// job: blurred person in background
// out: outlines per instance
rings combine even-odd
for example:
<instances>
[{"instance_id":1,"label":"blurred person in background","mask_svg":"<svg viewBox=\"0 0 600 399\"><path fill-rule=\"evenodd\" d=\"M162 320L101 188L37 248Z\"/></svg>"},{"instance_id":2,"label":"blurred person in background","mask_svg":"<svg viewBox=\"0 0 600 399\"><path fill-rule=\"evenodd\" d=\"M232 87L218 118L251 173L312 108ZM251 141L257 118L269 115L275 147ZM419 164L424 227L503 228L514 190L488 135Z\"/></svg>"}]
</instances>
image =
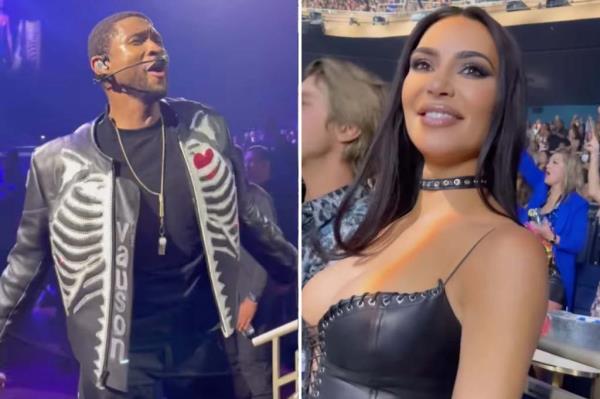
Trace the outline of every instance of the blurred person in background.
<instances>
[{"instance_id":1,"label":"blurred person in background","mask_svg":"<svg viewBox=\"0 0 600 399\"><path fill-rule=\"evenodd\" d=\"M586 134L586 141L584 147L585 151L589 153L588 183L588 195L592 198L595 203L600 204L600 147L598 137L598 132L596 129L595 124L590 124L590 129Z\"/></svg>"},{"instance_id":2,"label":"blurred person in background","mask_svg":"<svg viewBox=\"0 0 600 399\"><path fill-rule=\"evenodd\" d=\"M540 151L535 154L534 158L537 166L540 170L545 170L546 167L548 163L550 156L548 151Z\"/></svg>"},{"instance_id":3,"label":"blurred person in background","mask_svg":"<svg viewBox=\"0 0 600 399\"><path fill-rule=\"evenodd\" d=\"M549 148L548 140L550 136L549 124L545 123L541 123L535 137L536 142L538 146L538 151L547 151Z\"/></svg>"},{"instance_id":4,"label":"blurred person in background","mask_svg":"<svg viewBox=\"0 0 600 399\"><path fill-rule=\"evenodd\" d=\"M269 399L273 397L272 380L271 345L254 346L251 341L252 338L296 318L297 307L294 307L292 316L285 305L295 305L295 301L290 301L290 296L296 292L294 283L286 285L279 284L269 277L262 267L255 271L255 277L244 273L239 273L238 292L249 292L253 299L252 306L244 310L238 318L236 332L225 340L225 346L232 369L236 399ZM276 213L271 196L260 186L252 182L247 182L246 193L247 199L251 202L260 210L261 214L273 223L277 224ZM259 279L264 287L260 299L253 294L251 281ZM244 154L241 147L235 145L236 160L244 160ZM239 170L244 170L244 166L240 161Z\"/></svg>"},{"instance_id":5,"label":"blurred person in background","mask_svg":"<svg viewBox=\"0 0 600 399\"><path fill-rule=\"evenodd\" d=\"M552 125L554 128L554 132L559 135L564 137L567 133L563 122L559 115L555 115L555 116L553 120Z\"/></svg>"},{"instance_id":6,"label":"blurred person in background","mask_svg":"<svg viewBox=\"0 0 600 399\"><path fill-rule=\"evenodd\" d=\"M550 132L546 135L547 141L547 149L552 152L553 152L559 149L567 148L570 144L563 126L561 120L556 116L554 121L550 124L544 123L546 129L543 130Z\"/></svg>"},{"instance_id":7,"label":"blurred person in background","mask_svg":"<svg viewBox=\"0 0 600 399\"><path fill-rule=\"evenodd\" d=\"M387 86L381 79L364 69L349 62L328 58L324 58L312 62L306 69L302 89L302 178L306 191L302 208L302 237L303 243L302 262L303 274L302 278L303 284L324 267L327 262L326 253L334 250L333 222L339 206L363 161L374 135L380 119L387 93ZM364 214L368 190L365 186L357 196L362 199L356 207L355 214L348 219L346 228L351 232Z\"/></svg>"},{"instance_id":8,"label":"blurred person in background","mask_svg":"<svg viewBox=\"0 0 600 399\"><path fill-rule=\"evenodd\" d=\"M575 263L578 253L583 249L587 237L588 211L589 207L588 202L576 191L582 187L582 171L579 157L568 150L558 150L551 155L544 171L538 169L532 157L527 153L523 153L519 167L519 171L528 185L531 187L532 193L525 209L520 212L520 221L541 238L548 247L548 254L552 264L556 266L556 270L551 270L549 310L561 309L565 307L568 311L573 311L575 284Z\"/></svg>"},{"instance_id":9,"label":"blurred person in background","mask_svg":"<svg viewBox=\"0 0 600 399\"><path fill-rule=\"evenodd\" d=\"M296 163L291 162L297 155L297 146L287 142L281 136L273 151L263 145L258 144L252 145L245 151L244 162L247 173L248 181L258 185L268 192L272 198L276 211L276 219L288 240L295 242L297 235L297 211L296 202L297 190Z\"/></svg>"},{"instance_id":10,"label":"blurred person in background","mask_svg":"<svg viewBox=\"0 0 600 399\"><path fill-rule=\"evenodd\" d=\"M577 125L572 125L568 132L569 148L572 154L578 153L581 151L583 144L582 135Z\"/></svg>"},{"instance_id":11,"label":"blurred person in background","mask_svg":"<svg viewBox=\"0 0 600 399\"><path fill-rule=\"evenodd\" d=\"M598 136L598 131L595 123L589 125L588 132L586 132L586 137L587 139L584 148L589 153L588 180L588 195L591 200L597 204L600 204L600 146ZM600 284L599 282L594 300L591 306L590 313L592 317L600 317ZM598 107L599 114L600 116L600 107Z\"/></svg>"},{"instance_id":12,"label":"blurred person in background","mask_svg":"<svg viewBox=\"0 0 600 399\"><path fill-rule=\"evenodd\" d=\"M387 86L379 77L352 63L330 58L322 58L312 62L305 70L302 86L302 178L304 191L302 210L302 285L306 284L314 275L324 268L336 252L336 241L334 235L334 222L340 205L364 160L379 124L387 94ZM356 196L358 200L343 222L343 234L352 234L365 215L368 199L368 187L363 187ZM313 360L309 341L314 335L303 322L302 333L303 350L302 363L303 377L307 377Z\"/></svg>"},{"instance_id":13,"label":"blurred person in background","mask_svg":"<svg viewBox=\"0 0 600 399\"><path fill-rule=\"evenodd\" d=\"M9 15L5 13L4 6L5 8L5 0L0 0L0 75L11 69L13 58L13 40L11 30L11 21Z\"/></svg>"},{"instance_id":14,"label":"blurred person in background","mask_svg":"<svg viewBox=\"0 0 600 399\"><path fill-rule=\"evenodd\" d=\"M249 147L246 151L244 157L244 162L248 179L251 182L260 186L268 192L272 192L273 190L271 178L271 167L270 152L267 147L255 144Z\"/></svg>"}]
</instances>

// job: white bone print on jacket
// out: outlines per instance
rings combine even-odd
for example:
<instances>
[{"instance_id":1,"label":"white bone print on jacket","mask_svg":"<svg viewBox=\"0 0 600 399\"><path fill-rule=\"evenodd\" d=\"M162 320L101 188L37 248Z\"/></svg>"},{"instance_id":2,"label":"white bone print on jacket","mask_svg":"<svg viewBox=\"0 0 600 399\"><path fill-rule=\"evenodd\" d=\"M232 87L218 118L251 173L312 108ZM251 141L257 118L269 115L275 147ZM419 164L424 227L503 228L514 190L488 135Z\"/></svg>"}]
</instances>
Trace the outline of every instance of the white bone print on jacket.
<instances>
[{"instance_id":1,"label":"white bone print on jacket","mask_svg":"<svg viewBox=\"0 0 600 399\"><path fill-rule=\"evenodd\" d=\"M208 265L216 296L217 304L225 319L226 325L230 326L232 317L230 308L226 305L227 297L225 293L217 255L220 252L236 259L240 258L240 243L235 178L227 162L218 151L206 143L202 143L196 140L192 140L187 144L186 155L193 165L192 172L193 185L199 205L199 220L202 225L203 239L207 257L209 260Z\"/></svg>"},{"instance_id":2,"label":"white bone print on jacket","mask_svg":"<svg viewBox=\"0 0 600 399\"><path fill-rule=\"evenodd\" d=\"M107 337L108 313L110 290L110 271L106 260L110 258L111 240L110 226L112 226L110 176L97 173L90 173L90 163L71 150L62 150L61 159L65 169L62 175L61 190L65 190L60 203L57 207L50 225L52 254L65 309L67 315L77 313L87 303L94 300L101 300L100 311L97 321L100 328L96 335L100 343L94 348L97 354L95 371L100 378L100 369L104 361L104 350Z\"/></svg>"}]
</instances>

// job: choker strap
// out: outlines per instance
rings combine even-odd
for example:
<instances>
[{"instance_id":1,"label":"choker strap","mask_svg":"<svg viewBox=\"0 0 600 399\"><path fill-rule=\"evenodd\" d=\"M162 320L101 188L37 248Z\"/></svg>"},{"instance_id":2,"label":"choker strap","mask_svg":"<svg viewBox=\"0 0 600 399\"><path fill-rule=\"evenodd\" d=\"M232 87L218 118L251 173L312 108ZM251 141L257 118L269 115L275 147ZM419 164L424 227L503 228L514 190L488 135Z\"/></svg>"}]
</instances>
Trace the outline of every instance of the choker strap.
<instances>
[{"instance_id":1,"label":"choker strap","mask_svg":"<svg viewBox=\"0 0 600 399\"><path fill-rule=\"evenodd\" d=\"M457 177L452 177L440 179L421 179L420 184L421 189L433 191L438 190L465 189L477 188L484 186L487 182L486 180L475 176L461 176Z\"/></svg>"}]
</instances>

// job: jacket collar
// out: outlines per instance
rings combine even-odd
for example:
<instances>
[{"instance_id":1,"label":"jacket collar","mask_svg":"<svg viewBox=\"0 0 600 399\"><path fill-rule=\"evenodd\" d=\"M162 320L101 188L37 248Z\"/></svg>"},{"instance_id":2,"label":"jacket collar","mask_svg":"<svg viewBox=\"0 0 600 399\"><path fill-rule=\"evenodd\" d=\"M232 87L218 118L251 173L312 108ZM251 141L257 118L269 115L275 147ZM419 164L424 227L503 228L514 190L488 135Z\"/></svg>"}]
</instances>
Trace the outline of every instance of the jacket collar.
<instances>
[{"instance_id":1,"label":"jacket collar","mask_svg":"<svg viewBox=\"0 0 600 399\"><path fill-rule=\"evenodd\" d=\"M95 154L99 155L103 160L110 162L114 160L101 151L96 140L96 130L98 125L108 114L109 110L109 106L106 104L104 112L99 115L93 120L82 125L73 133L76 145L81 146L83 148L91 148ZM161 111L165 124L167 132L171 131L175 131L180 138L184 136L185 126L181 123L181 119L170 103L169 99L164 98L159 101Z\"/></svg>"}]
</instances>

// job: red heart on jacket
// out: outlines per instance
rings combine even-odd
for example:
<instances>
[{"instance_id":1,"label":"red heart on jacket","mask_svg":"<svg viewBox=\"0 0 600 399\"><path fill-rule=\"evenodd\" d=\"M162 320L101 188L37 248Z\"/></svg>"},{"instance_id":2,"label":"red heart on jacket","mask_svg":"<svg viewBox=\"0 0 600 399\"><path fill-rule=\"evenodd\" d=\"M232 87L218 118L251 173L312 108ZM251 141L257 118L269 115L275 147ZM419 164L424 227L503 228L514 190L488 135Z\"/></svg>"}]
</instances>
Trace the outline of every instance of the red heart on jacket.
<instances>
[{"instance_id":1,"label":"red heart on jacket","mask_svg":"<svg viewBox=\"0 0 600 399\"><path fill-rule=\"evenodd\" d=\"M203 153L205 154L200 153L196 153L194 156L194 164L197 169L200 169L208 165L212 160L214 156L214 154L213 150L209 148Z\"/></svg>"}]
</instances>

